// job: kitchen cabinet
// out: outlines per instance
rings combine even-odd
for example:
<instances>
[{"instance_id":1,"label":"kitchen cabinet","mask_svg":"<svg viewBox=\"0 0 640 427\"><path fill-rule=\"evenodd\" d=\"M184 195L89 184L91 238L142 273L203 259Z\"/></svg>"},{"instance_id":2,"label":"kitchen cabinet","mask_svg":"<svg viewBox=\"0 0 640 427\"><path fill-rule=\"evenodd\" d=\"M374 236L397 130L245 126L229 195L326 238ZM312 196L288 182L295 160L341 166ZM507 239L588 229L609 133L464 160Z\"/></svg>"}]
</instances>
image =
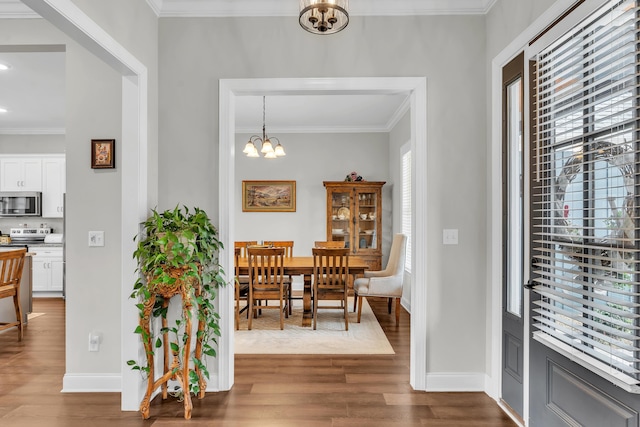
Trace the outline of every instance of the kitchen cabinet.
<instances>
[{"instance_id":1,"label":"kitchen cabinet","mask_svg":"<svg viewBox=\"0 0 640 427\"><path fill-rule=\"evenodd\" d=\"M381 236L382 224L382 188L385 182L369 182L365 181L345 182L324 181L324 185L326 189L326 233L328 241L344 241L351 254L363 259L369 266L370 270L381 270L382 252L381 248L382 240Z\"/></svg>"},{"instance_id":2,"label":"kitchen cabinet","mask_svg":"<svg viewBox=\"0 0 640 427\"><path fill-rule=\"evenodd\" d=\"M29 251L33 253L32 262L32 288L33 292L43 291L56 292L63 292L63 254L62 247L46 247L30 246Z\"/></svg>"},{"instance_id":3,"label":"kitchen cabinet","mask_svg":"<svg viewBox=\"0 0 640 427\"><path fill-rule=\"evenodd\" d=\"M0 191L42 191L42 159L39 157L23 157L5 156L0 159Z\"/></svg>"},{"instance_id":4,"label":"kitchen cabinet","mask_svg":"<svg viewBox=\"0 0 640 427\"><path fill-rule=\"evenodd\" d=\"M42 161L42 217L47 218L62 218L64 213L63 197L66 190L66 175L65 158L62 156L44 157Z\"/></svg>"}]
</instances>

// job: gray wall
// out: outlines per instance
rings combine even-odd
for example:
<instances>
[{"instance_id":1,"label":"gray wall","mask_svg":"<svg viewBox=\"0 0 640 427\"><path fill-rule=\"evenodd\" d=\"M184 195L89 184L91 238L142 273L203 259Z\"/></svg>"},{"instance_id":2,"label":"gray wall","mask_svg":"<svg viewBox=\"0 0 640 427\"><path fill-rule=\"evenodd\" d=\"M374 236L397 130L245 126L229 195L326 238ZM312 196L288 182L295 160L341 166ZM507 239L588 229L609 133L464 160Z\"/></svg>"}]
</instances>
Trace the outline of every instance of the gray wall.
<instances>
[{"instance_id":1,"label":"gray wall","mask_svg":"<svg viewBox=\"0 0 640 427\"><path fill-rule=\"evenodd\" d=\"M121 188L119 151L116 147L116 170L94 170L90 168L90 139L95 138L115 138L118 147L121 129L121 76L42 19L3 19L0 28L0 45L66 44L66 125L65 149L67 162L66 246L67 250L66 353L66 374L121 374L124 364L121 360L121 329L120 316L121 300L120 267L122 255L120 247ZM157 19L146 3L117 0L108 2L80 1L75 2L142 62L146 65L149 71L149 89L150 193L154 197L157 169L154 164L157 144ZM87 248L87 234L88 230L105 230L105 248ZM95 330L103 335L100 351L92 354L87 351L88 333Z\"/></svg>"},{"instance_id":2,"label":"gray wall","mask_svg":"<svg viewBox=\"0 0 640 427\"><path fill-rule=\"evenodd\" d=\"M220 78L427 76L428 116L428 148L429 239L428 246L429 265L428 282L416 286L428 286L427 327L427 363L429 372L485 372L485 288L477 283L485 276L485 236L486 151L485 138L486 74L484 70L485 48L485 16L359 17L351 21L347 30L330 37L319 37L301 31L295 18L161 18L159 31L160 105L159 187L161 208L172 207L177 203L196 204L215 215L218 210L217 192L218 82ZM442 247L442 228L459 228L460 245Z\"/></svg>"}]
</instances>

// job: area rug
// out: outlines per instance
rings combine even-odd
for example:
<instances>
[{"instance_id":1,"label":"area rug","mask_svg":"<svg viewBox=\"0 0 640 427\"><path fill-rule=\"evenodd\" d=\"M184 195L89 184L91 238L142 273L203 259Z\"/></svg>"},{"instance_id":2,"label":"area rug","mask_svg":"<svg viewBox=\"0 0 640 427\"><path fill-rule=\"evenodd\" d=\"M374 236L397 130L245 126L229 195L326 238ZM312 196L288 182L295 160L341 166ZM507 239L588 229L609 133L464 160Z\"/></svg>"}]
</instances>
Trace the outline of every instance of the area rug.
<instances>
[{"instance_id":1,"label":"area rug","mask_svg":"<svg viewBox=\"0 0 640 427\"><path fill-rule=\"evenodd\" d=\"M293 312L285 322L284 330L279 329L279 310L264 310L261 316L253 319L252 330L247 330L247 319L246 312L240 315L240 330L235 331L235 354L395 354L375 316L365 298L362 310L361 323L356 323L357 314L351 311L353 307L353 300L349 304L349 330L345 331L343 315L343 311L339 306L334 309L320 309L316 331L311 327L302 327L302 300L294 300L293 307ZM329 304L336 301L322 301L325 306Z\"/></svg>"}]
</instances>

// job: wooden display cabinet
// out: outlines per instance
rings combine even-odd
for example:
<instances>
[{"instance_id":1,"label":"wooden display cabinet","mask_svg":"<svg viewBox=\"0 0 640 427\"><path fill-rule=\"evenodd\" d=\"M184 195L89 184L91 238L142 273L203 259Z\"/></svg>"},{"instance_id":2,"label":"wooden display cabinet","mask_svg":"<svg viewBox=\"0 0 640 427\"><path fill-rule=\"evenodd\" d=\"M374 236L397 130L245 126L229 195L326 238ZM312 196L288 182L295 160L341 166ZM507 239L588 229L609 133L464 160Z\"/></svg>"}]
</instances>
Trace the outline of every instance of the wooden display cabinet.
<instances>
[{"instance_id":1,"label":"wooden display cabinet","mask_svg":"<svg viewBox=\"0 0 640 427\"><path fill-rule=\"evenodd\" d=\"M328 241L344 241L347 248L351 249L350 253L363 259L369 266L369 270L381 270L382 248L382 188L385 182L377 182L357 181L353 182L343 181L325 181L327 210L326 217L326 232Z\"/></svg>"}]
</instances>

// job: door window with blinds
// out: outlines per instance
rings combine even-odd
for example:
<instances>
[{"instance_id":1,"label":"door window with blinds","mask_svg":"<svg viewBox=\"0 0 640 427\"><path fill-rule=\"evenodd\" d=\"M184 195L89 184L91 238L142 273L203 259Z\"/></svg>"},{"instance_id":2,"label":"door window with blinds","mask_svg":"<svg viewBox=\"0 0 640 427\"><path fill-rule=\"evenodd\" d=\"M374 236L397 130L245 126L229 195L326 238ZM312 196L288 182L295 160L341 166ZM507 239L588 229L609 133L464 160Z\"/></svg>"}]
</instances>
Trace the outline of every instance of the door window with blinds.
<instances>
[{"instance_id":1,"label":"door window with blinds","mask_svg":"<svg viewBox=\"0 0 640 427\"><path fill-rule=\"evenodd\" d=\"M532 93L534 104L532 174L532 206L531 210L534 290L539 296L533 300L534 338L630 391L639 392L640 375L640 259L638 247L639 147L639 128L638 7L635 1L610 1L571 31L537 54L532 77Z\"/></svg>"}]
</instances>

